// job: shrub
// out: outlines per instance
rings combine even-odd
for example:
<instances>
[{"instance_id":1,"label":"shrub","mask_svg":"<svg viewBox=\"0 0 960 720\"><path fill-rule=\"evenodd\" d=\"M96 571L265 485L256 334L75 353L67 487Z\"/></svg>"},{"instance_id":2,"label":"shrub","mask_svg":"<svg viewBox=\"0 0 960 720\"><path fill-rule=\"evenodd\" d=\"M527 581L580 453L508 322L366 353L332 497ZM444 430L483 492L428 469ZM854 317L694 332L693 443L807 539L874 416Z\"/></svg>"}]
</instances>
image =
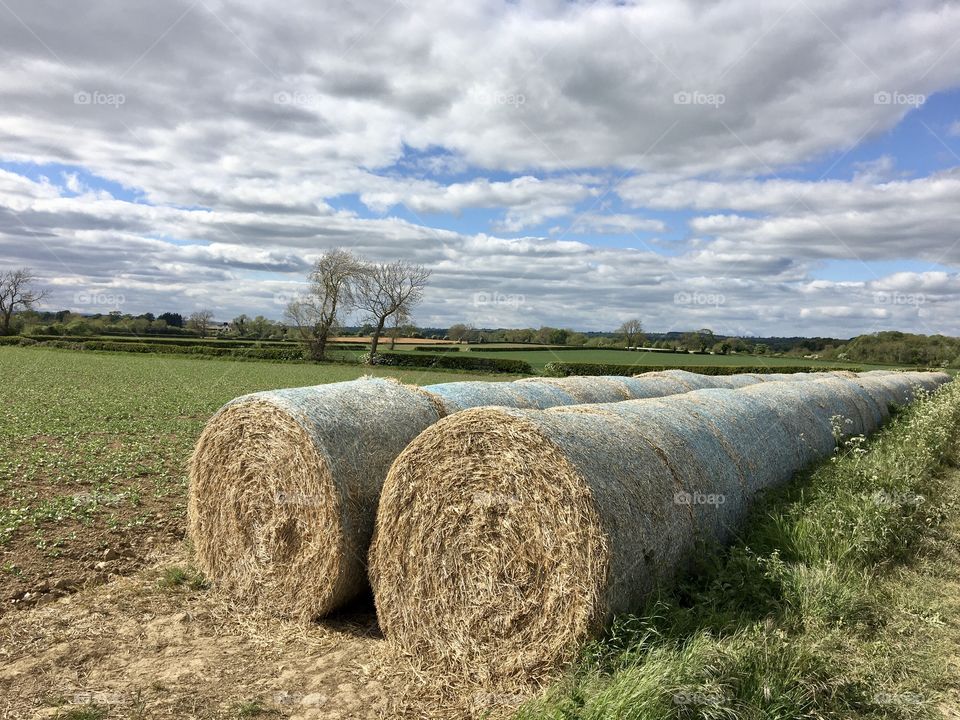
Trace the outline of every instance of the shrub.
<instances>
[{"instance_id":1,"label":"shrub","mask_svg":"<svg viewBox=\"0 0 960 720\"><path fill-rule=\"evenodd\" d=\"M500 373L517 373L532 374L532 369L528 362L512 359L470 357L464 354L426 355L419 355L412 353L394 353L386 352L377 354L372 364L379 365L391 366L440 368ZM364 362L369 362L370 354L366 354L360 359Z\"/></svg>"}]
</instances>

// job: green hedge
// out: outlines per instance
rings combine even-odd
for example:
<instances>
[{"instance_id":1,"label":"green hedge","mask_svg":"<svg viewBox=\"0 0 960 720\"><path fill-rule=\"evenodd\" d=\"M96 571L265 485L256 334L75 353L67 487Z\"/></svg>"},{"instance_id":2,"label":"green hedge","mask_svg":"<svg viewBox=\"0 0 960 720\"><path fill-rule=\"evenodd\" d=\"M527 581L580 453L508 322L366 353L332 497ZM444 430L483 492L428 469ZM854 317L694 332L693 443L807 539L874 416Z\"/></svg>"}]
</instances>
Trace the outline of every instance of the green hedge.
<instances>
[{"instance_id":1,"label":"green hedge","mask_svg":"<svg viewBox=\"0 0 960 720\"><path fill-rule=\"evenodd\" d=\"M412 353L395 353L385 352L377 354L375 364L390 366L455 369L460 370L471 370L498 373L513 373L534 374L528 362L511 359L469 357L465 354L425 355L419 355ZM366 361L368 356L361 358Z\"/></svg>"},{"instance_id":2,"label":"green hedge","mask_svg":"<svg viewBox=\"0 0 960 720\"><path fill-rule=\"evenodd\" d=\"M481 344L468 346L467 350L474 352L520 352L543 351L589 350L594 349L608 349L606 348L598 348L583 346L542 346L536 345L528 347L495 347L489 348L485 347ZM609 348L613 350L618 348Z\"/></svg>"},{"instance_id":3,"label":"green hedge","mask_svg":"<svg viewBox=\"0 0 960 720\"><path fill-rule=\"evenodd\" d=\"M267 346L272 347L297 347L297 343L288 341L253 340L249 339L237 340L205 340L198 337L174 338L163 338L146 335L142 337L134 336L117 336L106 339L102 336L69 336L47 335L30 335L29 338L40 341L91 342L102 342L157 345L168 346L193 347L197 346L226 348L253 347Z\"/></svg>"},{"instance_id":4,"label":"green hedge","mask_svg":"<svg viewBox=\"0 0 960 720\"><path fill-rule=\"evenodd\" d=\"M746 373L778 373L821 372L831 370L848 370L856 372L862 371L860 367L816 366L741 366L727 365L723 366L677 365L631 365L551 362L545 365L543 374L555 377L593 375L617 375L630 376L641 373L679 369L706 375L728 375Z\"/></svg>"},{"instance_id":5,"label":"green hedge","mask_svg":"<svg viewBox=\"0 0 960 720\"><path fill-rule=\"evenodd\" d=\"M451 346L417 346L413 347L413 351L440 353L457 353L461 352L459 346L449 347Z\"/></svg>"}]
</instances>

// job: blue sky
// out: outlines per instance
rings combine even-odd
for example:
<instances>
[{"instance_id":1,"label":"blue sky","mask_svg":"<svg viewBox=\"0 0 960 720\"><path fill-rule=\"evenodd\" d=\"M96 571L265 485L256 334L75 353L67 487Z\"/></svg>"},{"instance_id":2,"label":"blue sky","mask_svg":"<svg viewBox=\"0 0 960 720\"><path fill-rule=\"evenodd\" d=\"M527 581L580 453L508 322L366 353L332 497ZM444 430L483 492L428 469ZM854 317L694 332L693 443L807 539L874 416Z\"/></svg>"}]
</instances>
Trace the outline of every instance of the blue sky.
<instances>
[{"instance_id":1,"label":"blue sky","mask_svg":"<svg viewBox=\"0 0 960 720\"><path fill-rule=\"evenodd\" d=\"M130 312L209 309L225 320L243 312L280 318L284 298L301 290L310 264L331 247L347 247L372 260L408 259L433 269L430 288L414 319L426 326L468 321L480 326L553 325L603 331L635 316L654 332L705 326L724 333L850 335L887 329L960 334L960 222L960 3L824 2L614 3L526 3L325 5L291 2L280 11L261 1L173 3L132 14L112 0L50 12L44 3L10 0L0 12L0 242L6 267L30 266L50 292L47 306L95 312L88 299L109 291ZM502 294L511 302L477 301Z\"/></svg>"}]
</instances>

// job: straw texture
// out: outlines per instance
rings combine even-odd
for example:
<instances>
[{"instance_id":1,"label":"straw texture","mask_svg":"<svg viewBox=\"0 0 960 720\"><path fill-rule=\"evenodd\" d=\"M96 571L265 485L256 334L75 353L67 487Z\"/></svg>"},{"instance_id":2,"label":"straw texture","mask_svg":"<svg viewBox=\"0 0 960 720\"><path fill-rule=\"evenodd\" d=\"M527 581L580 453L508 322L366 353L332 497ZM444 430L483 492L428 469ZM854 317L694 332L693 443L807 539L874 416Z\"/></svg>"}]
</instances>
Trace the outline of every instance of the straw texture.
<instances>
[{"instance_id":1,"label":"straw texture","mask_svg":"<svg viewBox=\"0 0 960 720\"><path fill-rule=\"evenodd\" d=\"M703 389L664 398L536 410L479 407L445 418L421 434L394 462L383 488L369 566L381 626L387 637L418 657L479 678L538 672L568 660L617 613L636 609L654 589L682 571L698 541L727 539L758 493L784 483L809 463L833 453L835 417L842 417L844 432L872 432L882 423L882 394L876 388L940 384L942 377L832 375L817 379L763 382L739 390Z\"/></svg>"}]
</instances>

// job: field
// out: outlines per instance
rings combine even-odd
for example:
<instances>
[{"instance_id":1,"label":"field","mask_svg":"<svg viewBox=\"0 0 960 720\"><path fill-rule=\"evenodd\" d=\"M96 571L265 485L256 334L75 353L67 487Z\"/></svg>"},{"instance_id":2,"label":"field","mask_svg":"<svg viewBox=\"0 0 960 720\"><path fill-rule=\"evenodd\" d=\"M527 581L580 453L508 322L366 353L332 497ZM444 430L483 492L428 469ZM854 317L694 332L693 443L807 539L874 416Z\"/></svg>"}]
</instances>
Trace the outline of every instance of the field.
<instances>
[{"instance_id":1,"label":"field","mask_svg":"<svg viewBox=\"0 0 960 720\"><path fill-rule=\"evenodd\" d=\"M60 584L68 588L105 580L109 572L129 571L142 563L143 554L152 546L176 541L182 537L185 490L185 461L206 419L226 401L248 392L353 379L365 374L389 375L410 383L425 384L477 378L481 376L443 371L391 370L344 365L315 365L192 359L120 353L95 353L23 348L0 348L0 448L0 551L1 614L11 608L13 599L25 604L52 600L51 593L34 594L38 588Z\"/></svg>"},{"instance_id":2,"label":"field","mask_svg":"<svg viewBox=\"0 0 960 720\"><path fill-rule=\"evenodd\" d=\"M702 558L701 572L636 616L627 616L553 686L461 686L391 652L379 631L369 595L324 622L303 626L239 610L194 572L184 538L185 462L207 417L228 399L251 391L351 379L369 371L363 366L254 362L0 347L0 642L0 718L236 720L242 718L506 717L518 710L524 718L763 718L824 717L889 718L959 717L960 664L954 651L960 639L960 502L956 461L960 400L956 397L904 415L870 444L856 445L767 502L731 550ZM510 379L514 376L380 369L373 372L420 384L468 379ZM526 353L570 361L581 351ZM864 503L879 492L896 502ZM718 363L719 356L688 356Z\"/></svg>"}]
</instances>

